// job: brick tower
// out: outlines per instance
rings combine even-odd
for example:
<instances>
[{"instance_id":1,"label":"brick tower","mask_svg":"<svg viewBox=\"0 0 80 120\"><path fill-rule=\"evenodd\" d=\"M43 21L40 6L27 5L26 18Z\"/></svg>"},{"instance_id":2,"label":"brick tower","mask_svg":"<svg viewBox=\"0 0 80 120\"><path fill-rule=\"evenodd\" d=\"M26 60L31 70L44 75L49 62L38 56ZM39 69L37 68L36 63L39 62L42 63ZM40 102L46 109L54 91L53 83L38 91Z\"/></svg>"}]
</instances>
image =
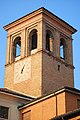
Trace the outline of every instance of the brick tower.
<instances>
[{"instance_id":1,"label":"brick tower","mask_svg":"<svg viewBox=\"0 0 80 120\"><path fill-rule=\"evenodd\" d=\"M67 23L44 8L41 8L37 10L3 27L8 32L7 41L7 53L6 57L5 74L5 87L7 87L13 90L14 90L25 93L26 94L38 97L53 92L58 89L62 87L67 86L74 87L74 75L73 70L74 70L72 54L72 36L76 31L74 28Z\"/></svg>"}]
</instances>

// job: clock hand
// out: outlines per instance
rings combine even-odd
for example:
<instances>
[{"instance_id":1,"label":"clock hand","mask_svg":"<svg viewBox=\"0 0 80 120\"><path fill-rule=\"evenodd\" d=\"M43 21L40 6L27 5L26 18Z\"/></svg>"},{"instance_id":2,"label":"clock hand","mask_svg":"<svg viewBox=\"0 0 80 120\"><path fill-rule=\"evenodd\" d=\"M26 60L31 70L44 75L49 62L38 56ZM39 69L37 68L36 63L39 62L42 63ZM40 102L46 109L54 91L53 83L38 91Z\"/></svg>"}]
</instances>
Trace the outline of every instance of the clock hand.
<instances>
[{"instance_id":1,"label":"clock hand","mask_svg":"<svg viewBox=\"0 0 80 120\"><path fill-rule=\"evenodd\" d=\"M25 64L21 70L21 74L22 74L25 66Z\"/></svg>"}]
</instances>

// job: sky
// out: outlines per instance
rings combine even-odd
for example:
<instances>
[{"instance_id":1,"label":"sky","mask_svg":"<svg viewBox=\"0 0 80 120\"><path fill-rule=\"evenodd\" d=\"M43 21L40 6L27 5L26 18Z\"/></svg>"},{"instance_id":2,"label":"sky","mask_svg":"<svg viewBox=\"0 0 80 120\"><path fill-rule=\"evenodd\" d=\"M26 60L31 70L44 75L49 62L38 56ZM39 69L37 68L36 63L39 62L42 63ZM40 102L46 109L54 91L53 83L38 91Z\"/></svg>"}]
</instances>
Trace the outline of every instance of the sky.
<instances>
[{"instance_id":1,"label":"sky","mask_svg":"<svg viewBox=\"0 0 80 120\"><path fill-rule=\"evenodd\" d=\"M23 16L26 15L31 12L41 7L44 7L65 21L72 26L77 29L77 31L73 36L73 63L75 68L74 73L74 87L78 89L80 89L80 55L80 23L80 0L0 0L0 87L4 87L5 66L6 60L6 54L7 36L7 32L3 29L3 25L4 26Z\"/></svg>"}]
</instances>

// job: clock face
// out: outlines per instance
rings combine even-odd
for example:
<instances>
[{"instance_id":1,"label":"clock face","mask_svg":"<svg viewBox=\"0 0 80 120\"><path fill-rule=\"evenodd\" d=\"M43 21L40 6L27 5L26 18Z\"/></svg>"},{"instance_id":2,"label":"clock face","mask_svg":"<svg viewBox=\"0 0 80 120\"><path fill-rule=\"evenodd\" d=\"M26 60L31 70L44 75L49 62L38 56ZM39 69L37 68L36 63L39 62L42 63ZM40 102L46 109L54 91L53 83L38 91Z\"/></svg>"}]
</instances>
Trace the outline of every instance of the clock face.
<instances>
[{"instance_id":1,"label":"clock face","mask_svg":"<svg viewBox=\"0 0 80 120\"><path fill-rule=\"evenodd\" d=\"M14 66L14 83L17 83L27 80L31 78L31 60L32 59L28 58L24 60L17 61Z\"/></svg>"}]
</instances>

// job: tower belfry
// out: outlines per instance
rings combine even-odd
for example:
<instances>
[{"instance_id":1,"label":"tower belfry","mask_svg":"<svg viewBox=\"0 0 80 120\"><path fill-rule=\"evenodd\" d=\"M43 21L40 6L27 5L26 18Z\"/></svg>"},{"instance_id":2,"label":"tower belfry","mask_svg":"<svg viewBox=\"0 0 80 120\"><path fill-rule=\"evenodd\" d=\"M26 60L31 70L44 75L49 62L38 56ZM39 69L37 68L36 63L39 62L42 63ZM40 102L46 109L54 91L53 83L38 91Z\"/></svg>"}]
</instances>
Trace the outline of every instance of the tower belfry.
<instances>
[{"instance_id":1,"label":"tower belfry","mask_svg":"<svg viewBox=\"0 0 80 120\"><path fill-rule=\"evenodd\" d=\"M39 9L3 27L8 32L7 41L7 53L6 57L5 74L5 87L7 87L13 90L19 91L29 95L36 96L36 97L51 93L62 87L67 86L74 87L74 75L73 70L74 70L72 54L72 35L77 31L74 28L58 17L44 8L43 7Z\"/></svg>"}]
</instances>

